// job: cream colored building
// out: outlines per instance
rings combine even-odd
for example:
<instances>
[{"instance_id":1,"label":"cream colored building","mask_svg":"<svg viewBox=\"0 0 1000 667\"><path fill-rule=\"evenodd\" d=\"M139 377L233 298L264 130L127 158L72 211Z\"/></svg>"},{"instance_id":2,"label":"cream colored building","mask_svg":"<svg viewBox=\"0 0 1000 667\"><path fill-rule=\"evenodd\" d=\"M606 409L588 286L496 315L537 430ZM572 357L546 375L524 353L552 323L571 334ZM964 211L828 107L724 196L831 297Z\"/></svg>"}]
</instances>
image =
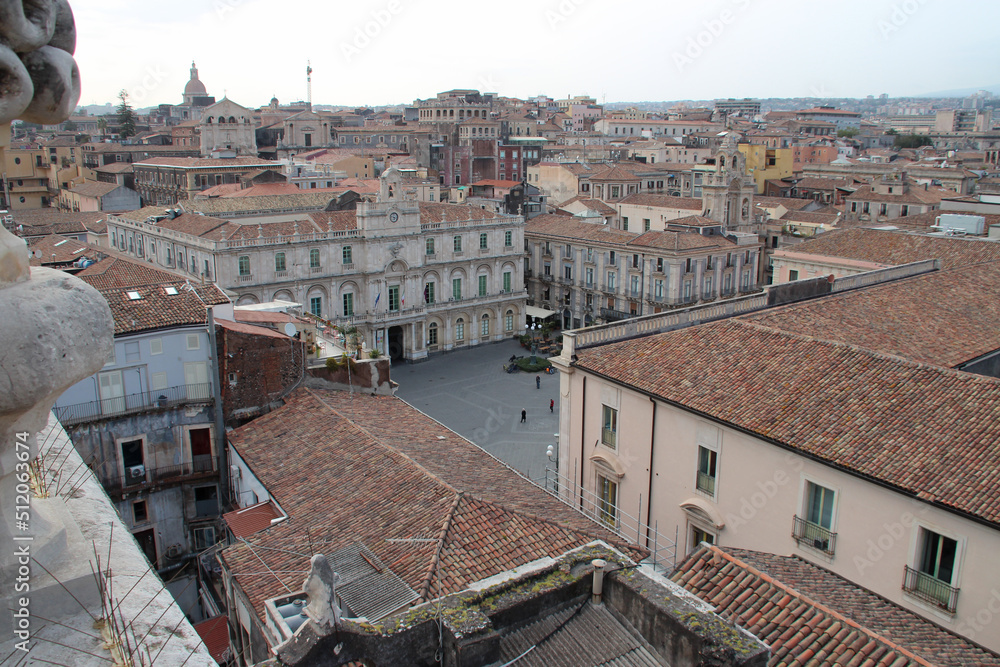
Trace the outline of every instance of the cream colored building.
<instances>
[{"instance_id":1,"label":"cream colored building","mask_svg":"<svg viewBox=\"0 0 1000 667\"><path fill-rule=\"evenodd\" d=\"M377 202L359 202L357 210L317 211L289 216L278 210L274 223L262 217L227 220L186 213L174 218L147 219L148 210L108 217L109 236L120 250L162 266L190 272L195 278L203 276L236 295L237 306L280 300L305 304L309 313L338 326L359 328L369 349L377 348L398 360L420 360L433 353L502 340L524 332L525 295L523 277L524 219L471 206L421 202L396 169L391 168L382 175Z\"/></svg>"},{"instance_id":2,"label":"cream colored building","mask_svg":"<svg viewBox=\"0 0 1000 667\"><path fill-rule=\"evenodd\" d=\"M561 356L553 359L561 374L558 449L559 493L623 533L646 535L651 549L670 548L676 529L678 558L703 542L798 557L827 569L992 650L1000 651L1000 634L990 629L1000 585L995 555L1000 553L1000 477L995 462L1000 453L999 380L949 369L955 359L980 358L1000 348L999 336L957 336L938 345L931 322L950 317L954 327L996 332L992 313L951 315L953 304L936 303L939 293L959 288L968 279L962 269L905 278L930 268L892 269L881 279L898 279L887 285L768 311L766 294L731 303L565 333ZM925 315L929 323L912 332L921 342L899 350L891 333L898 323L878 303L895 302L902 317ZM876 327L853 329L852 322L878 310L884 318ZM874 278L838 280L835 292L879 281ZM982 287L1000 282L1000 265L994 261Z\"/></svg>"},{"instance_id":3,"label":"cream colored building","mask_svg":"<svg viewBox=\"0 0 1000 667\"><path fill-rule=\"evenodd\" d=\"M224 97L223 100L204 109L199 125L201 156L209 157L219 153L244 156L257 157L257 147L255 133L255 124L250 110Z\"/></svg>"}]
</instances>

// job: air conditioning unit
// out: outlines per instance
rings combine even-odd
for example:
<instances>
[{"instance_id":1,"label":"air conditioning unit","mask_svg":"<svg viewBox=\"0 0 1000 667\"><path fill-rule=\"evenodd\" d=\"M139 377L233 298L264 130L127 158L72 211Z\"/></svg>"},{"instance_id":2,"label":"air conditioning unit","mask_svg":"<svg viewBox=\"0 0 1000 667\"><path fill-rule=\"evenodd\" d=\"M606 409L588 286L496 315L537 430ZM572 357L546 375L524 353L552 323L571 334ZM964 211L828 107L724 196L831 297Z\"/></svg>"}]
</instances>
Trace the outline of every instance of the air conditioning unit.
<instances>
[{"instance_id":1,"label":"air conditioning unit","mask_svg":"<svg viewBox=\"0 0 1000 667\"><path fill-rule=\"evenodd\" d=\"M130 466L127 471L127 481L132 482L145 481L145 470L144 465Z\"/></svg>"},{"instance_id":2,"label":"air conditioning unit","mask_svg":"<svg viewBox=\"0 0 1000 667\"><path fill-rule=\"evenodd\" d=\"M814 548L819 549L817 550L827 551L829 547L829 540L826 539L814 538Z\"/></svg>"},{"instance_id":3,"label":"air conditioning unit","mask_svg":"<svg viewBox=\"0 0 1000 667\"><path fill-rule=\"evenodd\" d=\"M242 472L242 468L235 465L230 465L230 474L232 479L237 480L241 479Z\"/></svg>"}]
</instances>

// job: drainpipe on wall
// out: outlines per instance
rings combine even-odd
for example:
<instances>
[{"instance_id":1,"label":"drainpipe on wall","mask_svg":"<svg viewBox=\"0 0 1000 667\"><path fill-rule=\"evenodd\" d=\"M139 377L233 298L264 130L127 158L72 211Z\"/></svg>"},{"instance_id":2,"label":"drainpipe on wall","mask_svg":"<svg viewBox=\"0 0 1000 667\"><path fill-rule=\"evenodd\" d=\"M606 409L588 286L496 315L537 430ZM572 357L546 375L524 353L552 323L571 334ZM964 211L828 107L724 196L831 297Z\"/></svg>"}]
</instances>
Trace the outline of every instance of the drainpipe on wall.
<instances>
[{"instance_id":1,"label":"drainpipe on wall","mask_svg":"<svg viewBox=\"0 0 1000 667\"><path fill-rule=\"evenodd\" d=\"M217 454L217 463L219 475L219 490L220 508L226 508L229 500L229 484L226 454L226 445L227 439L222 405L221 388L222 381L213 308L207 307L207 320L210 343L210 357L212 364L212 376Z\"/></svg>"}]
</instances>

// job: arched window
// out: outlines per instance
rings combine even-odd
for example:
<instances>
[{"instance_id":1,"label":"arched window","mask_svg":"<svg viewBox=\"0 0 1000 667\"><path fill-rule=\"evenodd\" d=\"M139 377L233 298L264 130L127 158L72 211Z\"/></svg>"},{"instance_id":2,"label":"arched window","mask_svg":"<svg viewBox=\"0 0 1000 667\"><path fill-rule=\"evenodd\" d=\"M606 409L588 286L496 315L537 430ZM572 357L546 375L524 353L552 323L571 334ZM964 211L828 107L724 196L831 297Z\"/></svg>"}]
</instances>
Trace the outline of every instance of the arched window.
<instances>
[{"instance_id":1,"label":"arched window","mask_svg":"<svg viewBox=\"0 0 1000 667\"><path fill-rule=\"evenodd\" d=\"M235 117L231 116L230 116L228 120L229 123L234 124L236 123L236 121Z\"/></svg>"},{"instance_id":2,"label":"arched window","mask_svg":"<svg viewBox=\"0 0 1000 667\"><path fill-rule=\"evenodd\" d=\"M464 327L464 318L460 317L456 319L455 332L455 337L456 341L464 341L464 336L465 332Z\"/></svg>"},{"instance_id":3,"label":"arched window","mask_svg":"<svg viewBox=\"0 0 1000 667\"><path fill-rule=\"evenodd\" d=\"M211 116L208 116L206 120L207 125L208 124L212 124L213 120Z\"/></svg>"},{"instance_id":4,"label":"arched window","mask_svg":"<svg viewBox=\"0 0 1000 667\"><path fill-rule=\"evenodd\" d=\"M506 312L504 322L505 327L505 331L509 332L513 332L514 322L514 317L513 312L510 308Z\"/></svg>"},{"instance_id":5,"label":"arched window","mask_svg":"<svg viewBox=\"0 0 1000 667\"><path fill-rule=\"evenodd\" d=\"M490 318L489 314L483 314L481 322L481 338L487 338L490 334Z\"/></svg>"},{"instance_id":6,"label":"arched window","mask_svg":"<svg viewBox=\"0 0 1000 667\"><path fill-rule=\"evenodd\" d=\"M737 157L734 155L732 158L732 168L735 169L737 168Z\"/></svg>"},{"instance_id":7,"label":"arched window","mask_svg":"<svg viewBox=\"0 0 1000 667\"><path fill-rule=\"evenodd\" d=\"M427 342L428 346L436 346L438 343L438 327L437 323L431 323L428 327L428 338Z\"/></svg>"}]
</instances>

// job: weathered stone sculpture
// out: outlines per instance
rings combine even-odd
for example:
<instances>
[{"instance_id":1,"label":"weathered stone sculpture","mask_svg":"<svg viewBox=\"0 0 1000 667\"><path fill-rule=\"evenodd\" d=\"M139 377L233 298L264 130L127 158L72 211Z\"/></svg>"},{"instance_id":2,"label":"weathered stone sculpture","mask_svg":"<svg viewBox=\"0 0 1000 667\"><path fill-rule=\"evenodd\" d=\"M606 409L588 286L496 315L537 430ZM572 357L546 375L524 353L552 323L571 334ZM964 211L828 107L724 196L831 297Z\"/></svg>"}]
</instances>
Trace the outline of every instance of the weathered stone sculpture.
<instances>
[{"instance_id":1,"label":"weathered stone sculpture","mask_svg":"<svg viewBox=\"0 0 1000 667\"><path fill-rule=\"evenodd\" d=\"M67 0L0 0L0 126L18 118L31 122L46 124L54 124L67 119L75 108L81 93L79 71L72 56L75 50L76 36L73 15Z\"/></svg>"},{"instance_id":2,"label":"weathered stone sculpture","mask_svg":"<svg viewBox=\"0 0 1000 667\"><path fill-rule=\"evenodd\" d=\"M334 573L325 557L320 554L315 554L310 561L310 571L303 584L303 589L309 601L304 611L314 623L324 630L331 630L339 624L341 613L340 609L336 602L335 587L341 580L338 574Z\"/></svg>"}]
</instances>

